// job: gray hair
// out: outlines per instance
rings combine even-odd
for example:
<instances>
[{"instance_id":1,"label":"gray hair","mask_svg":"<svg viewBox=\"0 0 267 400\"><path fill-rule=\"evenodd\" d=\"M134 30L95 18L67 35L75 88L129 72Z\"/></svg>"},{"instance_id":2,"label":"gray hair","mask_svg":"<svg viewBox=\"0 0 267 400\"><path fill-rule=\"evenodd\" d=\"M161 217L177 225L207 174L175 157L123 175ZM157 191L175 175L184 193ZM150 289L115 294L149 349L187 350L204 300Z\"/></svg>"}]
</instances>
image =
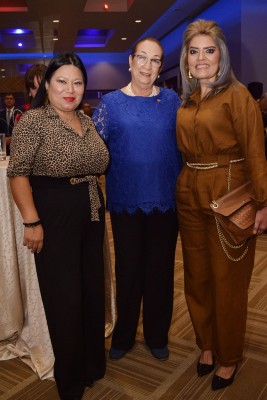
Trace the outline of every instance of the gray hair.
<instances>
[{"instance_id":1,"label":"gray hair","mask_svg":"<svg viewBox=\"0 0 267 400\"><path fill-rule=\"evenodd\" d=\"M193 38L198 35L206 35L211 37L219 48L220 54L220 60L219 73L215 82L210 82L209 85L213 90L220 90L236 80L231 67L229 54L224 33L215 21L208 21L203 19L199 19L189 24L184 33L180 59L180 68L182 79L183 93L183 97L186 101L195 89L199 86L199 81L193 77L189 80L188 71L189 73L188 62L188 53L190 44Z\"/></svg>"}]
</instances>

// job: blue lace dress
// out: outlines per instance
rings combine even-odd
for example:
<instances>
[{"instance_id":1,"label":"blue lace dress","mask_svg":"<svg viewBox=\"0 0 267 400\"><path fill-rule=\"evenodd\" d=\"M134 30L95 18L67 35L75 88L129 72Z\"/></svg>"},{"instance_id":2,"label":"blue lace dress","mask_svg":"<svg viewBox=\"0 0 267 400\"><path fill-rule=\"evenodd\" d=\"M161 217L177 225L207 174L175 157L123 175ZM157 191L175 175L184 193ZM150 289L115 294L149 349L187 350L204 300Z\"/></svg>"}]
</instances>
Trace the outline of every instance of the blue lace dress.
<instances>
[{"instance_id":1,"label":"blue lace dress","mask_svg":"<svg viewBox=\"0 0 267 400\"><path fill-rule=\"evenodd\" d=\"M130 215L141 209L146 215L156 210L164 212L170 209L175 209L175 188L177 177L181 168L181 160L176 141L176 114L180 104L180 100L178 96L173 90L161 88L159 95L152 97L128 96L119 89L104 96L101 101L93 116L97 130L105 142L109 150L111 159L106 176L107 206L108 210L115 212L127 211Z\"/></svg>"}]
</instances>

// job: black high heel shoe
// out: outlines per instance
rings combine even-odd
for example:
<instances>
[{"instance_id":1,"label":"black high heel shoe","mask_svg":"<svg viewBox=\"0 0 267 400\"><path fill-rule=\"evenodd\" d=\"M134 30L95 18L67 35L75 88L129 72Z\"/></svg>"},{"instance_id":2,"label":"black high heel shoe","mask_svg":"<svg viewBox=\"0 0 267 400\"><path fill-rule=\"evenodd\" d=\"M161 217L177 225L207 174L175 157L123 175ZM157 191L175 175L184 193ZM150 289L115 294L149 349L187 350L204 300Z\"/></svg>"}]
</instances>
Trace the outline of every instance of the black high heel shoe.
<instances>
[{"instance_id":1,"label":"black high heel shoe","mask_svg":"<svg viewBox=\"0 0 267 400\"><path fill-rule=\"evenodd\" d=\"M205 376L206 375L212 372L215 366L215 359L213 355L213 363L211 364L207 364L198 362L197 365L197 373L199 377Z\"/></svg>"},{"instance_id":2,"label":"black high heel shoe","mask_svg":"<svg viewBox=\"0 0 267 400\"><path fill-rule=\"evenodd\" d=\"M237 363L235 367L235 368L230 378L226 379L219 376L215 374L213 377L211 386L213 391L223 389L229 386L233 383L234 379L237 369Z\"/></svg>"}]
</instances>

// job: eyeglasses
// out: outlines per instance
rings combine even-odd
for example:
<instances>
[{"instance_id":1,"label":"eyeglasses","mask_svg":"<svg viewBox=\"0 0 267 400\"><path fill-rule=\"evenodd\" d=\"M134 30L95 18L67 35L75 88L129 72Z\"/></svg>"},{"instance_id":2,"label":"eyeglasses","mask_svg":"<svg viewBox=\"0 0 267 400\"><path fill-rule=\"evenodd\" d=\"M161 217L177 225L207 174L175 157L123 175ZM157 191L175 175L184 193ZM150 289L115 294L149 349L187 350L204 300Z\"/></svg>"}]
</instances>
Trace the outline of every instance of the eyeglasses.
<instances>
[{"instance_id":1,"label":"eyeglasses","mask_svg":"<svg viewBox=\"0 0 267 400\"><path fill-rule=\"evenodd\" d=\"M148 59L151 63L152 67L157 67L157 68L161 67L162 63L162 60L154 58L150 58L144 55L137 54L133 54L132 57L136 57L137 61L138 64L142 66L146 64L148 61Z\"/></svg>"}]
</instances>

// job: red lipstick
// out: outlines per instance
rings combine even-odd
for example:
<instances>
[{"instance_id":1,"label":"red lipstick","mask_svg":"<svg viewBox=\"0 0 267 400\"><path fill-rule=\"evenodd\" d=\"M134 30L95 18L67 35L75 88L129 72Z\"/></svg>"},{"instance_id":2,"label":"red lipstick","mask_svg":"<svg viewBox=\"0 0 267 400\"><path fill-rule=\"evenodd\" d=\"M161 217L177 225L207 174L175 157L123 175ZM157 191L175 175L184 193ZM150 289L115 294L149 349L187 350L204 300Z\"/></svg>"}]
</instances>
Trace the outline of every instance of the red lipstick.
<instances>
[{"instance_id":1,"label":"red lipstick","mask_svg":"<svg viewBox=\"0 0 267 400\"><path fill-rule=\"evenodd\" d=\"M68 102L72 102L76 99L74 97L62 97Z\"/></svg>"}]
</instances>

